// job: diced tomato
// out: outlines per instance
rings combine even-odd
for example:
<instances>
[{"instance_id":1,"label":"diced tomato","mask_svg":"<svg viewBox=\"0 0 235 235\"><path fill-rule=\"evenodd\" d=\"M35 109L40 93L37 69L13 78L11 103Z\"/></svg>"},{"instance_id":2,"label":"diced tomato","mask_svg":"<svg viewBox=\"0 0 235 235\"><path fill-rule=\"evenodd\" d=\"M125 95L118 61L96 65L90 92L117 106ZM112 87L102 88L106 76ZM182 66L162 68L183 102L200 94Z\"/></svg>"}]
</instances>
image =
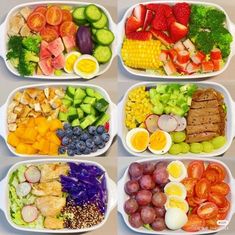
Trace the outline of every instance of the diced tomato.
<instances>
[{"instance_id":1,"label":"diced tomato","mask_svg":"<svg viewBox=\"0 0 235 235\"><path fill-rule=\"evenodd\" d=\"M215 217L216 215L217 217L218 212L218 208L216 204L211 202L206 202L202 204L201 204L198 209L197 212L198 216L203 219L210 219Z\"/></svg>"},{"instance_id":2,"label":"diced tomato","mask_svg":"<svg viewBox=\"0 0 235 235\"><path fill-rule=\"evenodd\" d=\"M219 173L219 181L221 182L225 179L226 173L224 168L221 164L213 162L214 163L210 163L207 168L208 169L212 169L210 168L217 170Z\"/></svg>"},{"instance_id":3,"label":"diced tomato","mask_svg":"<svg viewBox=\"0 0 235 235\"><path fill-rule=\"evenodd\" d=\"M196 204L195 201L194 202L193 197L187 197L186 199L190 207L194 207L193 208L197 206L197 202Z\"/></svg>"},{"instance_id":4,"label":"diced tomato","mask_svg":"<svg viewBox=\"0 0 235 235\"><path fill-rule=\"evenodd\" d=\"M221 182L211 185L211 192L218 193L226 196L230 191L230 188L228 184L224 182Z\"/></svg>"},{"instance_id":5,"label":"diced tomato","mask_svg":"<svg viewBox=\"0 0 235 235\"><path fill-rule=\"evenodd\" d=\"M205 198L207 198L210 191L210 183L207 179L203 178L199 180L196 184L195 188L196 196L199 198L207 199Z\"/></svg>"},{"instance_id":6,"label":"diced tomato","mask_svg":"<svg viewBox=\"0 0 235 235\"><path fill-rule=\"evenodd\" d=\"M154 16L153 12L151 10L147 10L146 13L144 22L143 27L143 31L144 31L148 28L149 28Z\"/></svg>"},{"instance_id":7,"label":"diced tomato","mask_svg":"<svg viewBox=\"0 0 235 235\"><path fill-rule=\"evenodd\" d=\"M40 32L44 27L46 23L46 19L44 15L42 13L38 12L34 12L30 14L27 19L27 24L30 29L36 32Z\"/></svg>"},{"instance_id":8,"label":"diced tomato","mask_svg":"<svg viewBox=\"0 0 235 235\"><path fill-rule=\"evenodd\" d=\"M224 207L226 204L226 200L225 196L217 193L209 193L208 200L209 202L213 202L214 203L219 207Z\"/></svg>"},{"instance_id":9,"label":"diced tomato","mask_svg":"<svg viewBox=\"0 0 235 235\"><path fill-rule=\"evenodd\" d=\"M196 214L197 216L197 210L199 207L200 206L196 206L192 209L191 214Z\"/></svg>"},{"instance_id":10,"label":"diced tomato","mask_svg":"<svg viewBox=\"0 0 235 235\"><path fill-rule=\"evenodd\" d=\"M47 23L45 27L52 29L54 29L57 33L59 36L59 26L58 25L54 26L48 24Z\"/></svg>"},{"instance_id":11,"label":"diced tomato","mask_svg":"<svg viewBox=\"0 0 235 235\"><path fill-rule=\"evenodd\" d=\"M182 51L178 51L177 56L177 60L181 63L187 63L189 61L190 57L189 52L186 50L180 50Z\"/></svg>"},{"instance_id":12,"label":"diced tomato","mask_svg":"<svg viewBox=\"0 0 235 235\"><path fill-rule=\"evenodd\" d=\"M37 7L34 9L34 12L39 12L43 14L45 16L47 11L47 7L42 5Z\"/></svg>"},{"instance_id":13,"label":"diced tomato","mask_svg":"<svg viewBox=\"0 0 235 235\"><path fill-rule=\"evenodd\" d=\"M65 9L62 9L62 22L68 21L72 21L72 15L70 11Z\"/></svg>"},{"instance_id":14,"label":"diced tomato","mask_svg":"<svg viewBox=\"0 0 235 235\"><path fill-rule=\"evenodd\" d=\"M205 225L208 229L212 230L216 230L220 227L219 226L217 223L217 217L213 218L210 219L206 220L205 221Z\"/></svg>"},{"instance_id":15,"label":"diced tomato","mask_svg":"<svg viewBox=\"0 0 235 235\"><path fill-rule=\"evenodd\" d=\"M192 197L194 194L194 189L197 182L197 179L191 178L186 178L180 183L183 183L187 191L187 197Z\"/></svg>"},{"instance_id":16,"label":"diced tomato","mask_svg":"<svg viewBox=\"0 0 235 235\"><path fill-rule=\"evenodd\" d=\"M222 58L222 54L220 49L219 48L215 48L210 52L210 56L212 60L221 60Z\"/></svg>"},{"instance_id":17,"label":"diced tomato","mask_svg":"<svg viewBox=\"0 0 235 235\"><path fill-rule=\"evenodd\" d=\"M206 169L206 170L203 175L206 179L207 179L213 184L218 182L219 180L219 174L217 170L213 169Z\"/></svg>"},{"instance_id":18,"label":"diced tomato","mask_svg":"<svg viewBox=\"0 0 235 235\"><path fill-rule=\"evenodd\" d=\"M221 70L221 69L223 65L223 60L212 60L214 67L214 71L218 71Z\"/></svg>"},{"instance_id":19,"label":"diced tomato","mask_svg":"<svg viewBox=\"0 0 235 235\"><path fill-rule=\"evenodd\" d=\"M194 214L192 214L188 216L188 220L186 224L182 227L183 230L189 232L195 232L199 231L203 229L205 225L205 220L201 219L198 215Z\"/></svg>"},{"instance_id":20,"label":"diced tomato","mask_svg":"<svg viewBox=\"0 0 235 235\"><path fill-rule=\"evenodd\" d=\"M217 218L218 220L222 220L226 219L228 213L218 213Z\"/></svg>"},{"instance_id":21,"label":"diced tomato","mask_svg":"<svg viewBox=\"0 0 235 235\"><path fill-rule=\"evenodd\" d=\"M219 213L228 213L228 212L230 208L230 203L227 198L225 198L225 202L223 203L225 203L223 207L219 207Z\"/></svg>"},{"instance_id":22,"label":"diced tomato","mask_svg":"<svg viewBox=\"0 0 235 235\"><path fill-rule=\"evenodd\" d=\"M43 40L48 41L46 42L50 42L54 40L59 36L56 30L52 28L46 27L44 27L40 32L40 34Z\"/></svg>"},{"instance_id":23,"label":"diced tomato","mask_svg":"<svg viewBox=\"0 0 235 235\"><path fill-rule=\"evenodd\" d=\"M46 14L46 20L48 24L53 25L57 25L61 24L62 20L62 13L61 9L57 6L52 6L48 8Z\"/></svg>"},{"instance_id":24,"label":"diced tomato","mask_svg":"<svg viewBox=\"0 0 235 235\"><path fill-rule=\"evenodd\" d=\"M74 22L70 21L66 21L62 23L59 30L60 32L61 37L68 36L74 36L77 31L77 27Z\"/></svg>"},{"instance_id":25,"label":"diced tomato","mask_svg":"<svg viewBox=\"0 0 235 235\"><path fill-rule=\"evenodd\" d=\"M207 199L195 197L193 197L193 201L198 205L199 205L205 202Z\"/></svg>"},{"instance_id":26,"label":"diced tomato","mask_svg":"<svg viewBox=\"0 0 235 235\"><path fill-rule=\"evenodd\" d=\"M201 161L196 160L196 161L189 162L191 163L188 166L188 176L191 178L201 179L202 176L204 172L204 163L205 162Z\"/></svg>"}]
</instances>

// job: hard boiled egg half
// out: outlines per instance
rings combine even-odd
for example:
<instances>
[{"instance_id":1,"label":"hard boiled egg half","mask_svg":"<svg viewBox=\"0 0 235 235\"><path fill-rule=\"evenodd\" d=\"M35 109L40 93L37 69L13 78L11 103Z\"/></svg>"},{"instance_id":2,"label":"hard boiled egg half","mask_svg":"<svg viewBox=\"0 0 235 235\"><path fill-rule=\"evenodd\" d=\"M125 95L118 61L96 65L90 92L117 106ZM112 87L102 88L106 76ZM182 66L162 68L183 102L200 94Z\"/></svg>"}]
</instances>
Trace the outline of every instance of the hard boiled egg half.
<instances>
[{"instance_id":1,"label":"hard boiled egg half","mask_svg":"<svg viewBox=\"0 0 235 235\"><path fill-rule=\"evenodd\" d=\"M158 130L151 134L148 148L149 148L150 151L155 154L165 154L170 149L172 142L172 140L170 134L166 132L161 130Z\"/></svg>"},{"instance_id":2,"label":"hard boiled egg half","mask_svg":"<svg viewBox=\"0 0 235 235\"><path fill-rule=\"evenodd\" d=\"M182 183L176 182L170 182L164 187L164 191L167 196L176 196L181 198L184 199L186 198L187 192L185 187Z\"/></svg>"},{"instance_id":3,"label":"hard boiled egg half","mask_svg":"<svg viewBox=\"0 0 235 235\"><path fill-rule=\"evenodd\" d=\"M171 208L167 210L165 216L165 222L167 227L172 230L177 230L181 228L187 223L188 219L188 218L185 212L178 208Z\"/></svg>"},{"instance_id":4,"label":"hard boiled egg half","mask_svg":"<svg viewBox=\"0 0 235 235\"><path fill-rule=\"evenodd\" d=\"M65 63L64 70L68 73L73 73L74 71L74 65L77 60L81 55L81 53L74 51L69 53L65 56Z\"/></svg>"},{"instance_id":5,"label":"hard boiled egg half","mask_svg":"<svg viewBox=\"0 0 235 235\"><path fill-rule=\"evenodd\" d=\"M182 161L177 160L176 161L172 161L172 162L168 164L167 169L167 171L169 175L169 180L175 182L179 182L183 180L183 179L187 177L187 170L185 166Z\"/></svg>"},{"instance_id":6,"label":"hard boiled egg half","mask_svg":"<svg viewBox=\"0 0 235 235\"><path fill-rule=\"evenodd\" d=\"M75 73L81 77L85 79L90 79L94 77L98 74L99 70L99 64L95 57L94 57L90 55L81 55L76 61L73 68Z\"/></svg>"}]
</instances>

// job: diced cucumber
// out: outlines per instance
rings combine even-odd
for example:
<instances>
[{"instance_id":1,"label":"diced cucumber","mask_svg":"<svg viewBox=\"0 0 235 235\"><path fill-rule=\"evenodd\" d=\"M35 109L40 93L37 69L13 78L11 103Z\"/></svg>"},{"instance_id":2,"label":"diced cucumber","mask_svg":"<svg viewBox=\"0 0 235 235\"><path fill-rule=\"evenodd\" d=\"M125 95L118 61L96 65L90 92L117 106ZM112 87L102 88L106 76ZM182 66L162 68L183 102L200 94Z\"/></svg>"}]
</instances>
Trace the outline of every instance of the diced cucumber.
<instances>
[{"instance_id":1,"label":"diced cucumber","mask_svg":"<svg viewBox=\"0 0 235 235\"><path fill-rule=\"evenodd\" d=\"M74 98L75 92L76 92L76 88L71 86L68 86L66 91L66 95L67 95L72 98Z\"/></svg>"},{"instance_id":2,"label":"diced cucumber","mask_svg":"<svg viewBox=\"0 0 235 235\"><path fill-rule=\"evenodd\" d=\"M97 116L97 112L99 112L93 107L91 107L91 113L93 116Z\"/></svg>"},{"instance_id":3,"label":"diced cucumber","mask_svg":"<svg viewBox=\"0 0 235 235\"><path fill-rule=\"evenodd\" d=\"M97 21L101 18L102 14L100 10L96 5L92 4L88 5L85 9L84 14L85 12L85 16L87 20L93 22Z\"/></svg>"},{"instance_id":4,"label":"diced cucumber","mask_svg":"<svg viewBox=\"0 0 235 235\"><path fill-rule=\"evenodd\" d=\"M62 102L64 106L68 108L69 107L72 105L72 101L68 99L62 99Z\"/></svg>"},{"instance_id":5,"label":"diced cucumber","mask_svg":"<svg viewBox=\"0 0 235 235\"><path fill-rule=\"evenodd\" d=\"M93 55L97 60L98 62L102 64L102 63L106 63L110 60L112 56L112 52L109 46L102 46L100 45L96 47L93 53Z\"/></svg>"},{"instance_id":6,"label":"diced cucumber","mask_svg":"<svg viewBox=\"0 0 235 235\"><path fill-rule=\"evenodd\" d=\"M79 119L74 119L71 124L72 127L79 126L80 124L80 123Z\"/></svg>"},{"instance_id":7,"label":"diced cucumber","mask_svg":"<svg viewBox=\"0 0 235 235\"><path fill-rule=\"evenodd\" d=\"M94 97L98 100L104 98L99 92L95 92L94 95Z\"/></svg>"},{"instance_id":8,"label":"diced cucumber","mask_svg":"<svg viewBox=\"0 0 235 235\"><path fill-rule=\"evenodd\" d=\"M77 112L79 120L83 118L84 116L84 112L81 108L77 108Z\"/></svg>"},{"instance_id":9,"label":"diced cucumber","mask_svg":"<svg viewBox=\"0 0 235 235\"><path fill-rule=\"evenodd\" d=\"M68 120L68 114L60 111L58 117L60 121L65 122Z\"/></svg>"},{"instance_id":10,"label":"diced cucumber","mask_svg":"<svg viewBox=\"0 0 235 235\"><path fill-rule=\"evenodd\" d=\"M82 102L82 100L78 99L80 100L74 100L73 105L75 108L78 108Z\"/></svg>"},{"instance_id":11,"label":"diced cucumber","mask_svg":"<svg viewBox=\"0 0 235 235\"><path fill-rule=\"evenodd\" d=\"M104 124L108 122L110 118L109 114L105 113L102 113L98 119L97 120L95 124L97 126L102 125L106 125Z\"/></svg>"},{"instance_id":12,"label":"diced cucumber","mask_svg":"<svg viewBox=\"0 0 235 235\"><path fill-rule=\"evenodd\" d=\"M68 121L70 122L74 121L73 120L78 118L77 109L74 107L70 107L68 110Z\"/></svg>"},{"instance_id":13,"label":"diced cucumber","mask_svg":"<svg viewBox=\"0 0 235 235\"><path fill-rule=\"evenodd\" d=\"M95 108L100 112L105 112L108 108L109 104L105 99L102 99L98 100L95 104Z\"/></svg>"},{"instance_id":14,"label":"diced cucumber","mask_svg":"<svg viewBox=\"0 0 235 235\"><path fill-rule=\"evenodd\" d=\"M92 108L91 104L81 104L80 107L86 114L90 114L91 112L91 106Z\"/></svg>"},{"instance_id":15,"label":"diced cucumber","mask_svg":"<svg viewBox=\"0 0 235 235\"><path fill-rule=\"evenodd\" d=\"M97 29L101 29L105 27L107 25L108 21L108 19L106 15L102 12L101 18L97 21L92 23L92 26Z\"/></svg>"},{"instance_id":16,"label":"diced cucumber","mask_svg":"<svg viewBox=\"0 0 235 235\"><path fill-rule=\"evenodd\" d=\"M90 88L86 88L86 92L88 96L93 97L94 97L94 93L95 93L94 89Z\"/></svg>"},{"instance_id":17,"label":"diced cucumber","mask_svg":"<svg viewBox=\"0 0 235 235\"><path fill-rule=\"evenodd\" d=\"M71 100L69 101L73 102L73 98L72 98L66 94L65 93L64 99Z\"/></svg>"},{"instance_id":18,"label":"diced cucumber","mask_svg":"<svg viewBox=\"0 0 235 235\"><path fill-rule=\"evenodd\" d=\"M75 92L74 99L78 100L82 100L86 95L85 89L84 91L82 88L77 88Z\"/></svg>"},{"instance_id":19,"label":"diced cucumber","mask_svg":"<svg viewBox=\"0 0 235 235\"><path fill-rule=\"evenodd\" d=\"M84 129L88 127L88 126L93 124L96 120L97 118L96 117L92 115L88 115L83 121L80 125L81 128Z\"/></svg>"},{"instance_id":20,"label":"diced cucumber","mask_svg":"<svg viewBox=\"0 0 235 235\"><path fill-rule=\"evenodd\" d=\"M92 97L90 97L86 96L83 101L84 104L89 104L94 105L96 101L96 98Z\"/></svg>"},{"instance_id":21,"label":"diced cucumber","mask_svg":"<svg viewBox=\"0 0 235 235\"><path fill-rule=\"evenodd\" d=\"M72 14L73 18L73 19L76 23L80 21L80 22L82 21L86 21L85 12L85 7L79 7L74 9Z\"/></svg>"},{"instance_id":22,"label":"diced cucumber","mask_svg":"<svg viewBox=\"0 0 235 235\"><path fill-rule=\"evenodd\" d=\"M99 44L104 45L109 45L113 42L114 38L114 35L110 30L106 29L101 29L97 30L97 31L95 35L97 40Z\"/></svg>"},{"instance_id":23,"label":"diced cucumber","mask_svg":"<svg viewBox=\"0 0 235 235\"><path fill-rule=\"evenodd\" d=\"M95 35L97 31L97 29L93 28L91 30L93 35Z\"/></svg>"}]
</instances>

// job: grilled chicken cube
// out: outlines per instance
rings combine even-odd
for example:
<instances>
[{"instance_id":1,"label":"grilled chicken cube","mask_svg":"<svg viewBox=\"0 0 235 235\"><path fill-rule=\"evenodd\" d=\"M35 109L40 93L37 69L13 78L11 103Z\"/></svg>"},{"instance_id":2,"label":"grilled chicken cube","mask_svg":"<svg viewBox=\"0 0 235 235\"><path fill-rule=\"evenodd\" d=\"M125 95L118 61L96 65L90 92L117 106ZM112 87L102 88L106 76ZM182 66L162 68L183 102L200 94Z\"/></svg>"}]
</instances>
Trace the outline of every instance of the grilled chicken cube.
<instances>
[{"instance_id":1,"label":"grilled chicken cube","mask_svg":"<svg viewBox=\"0 0 235 235\"><path fill-rule=\"evenodd\" d=\"M41 108L40 103L35 103L34 105L34 109L36 112L40 112L41 110Z\"/></svg>"},{"instance_id":2,"label":"grilled chicken cube","mask_svg":"<svg viewBox=\"0 0 235 235\"><path fill-rule=\"evenodd\" d=\"M16 114L12 112L8 113L8 115L7 120L8 124L13 123L15 123L17 118L17 114Z\"/></svg>"},{"instance_id":3,"label":"grilled chicken cube","mask_svg":"<svg viewBox=\"0 0 235 235\"><path fill-rule=\"evenodd\" d=\"M64 228L64 224L63 220L53 217L49 217L49 216L45 218L44 223L44 227L50 229L60 229Z\"/></svg>"},{"instance_id":4,"label":"grilled chicken cube","mask_svg":"<svg viewBox=\"0 0 235 235\"><path fill-rule=\"evenodd\" d=\"M17 124L15 123L10 123L12 124L8 124L8 127L9 131L13 132L14 131L17 129Z\"/></svg>"},{"instance_id":5,"label":"grilled chicken cube","mask_svg":"<svg viewBox=\"0 0 235 235\"><path fill-rule=\"evenodd\" d=\"M8 113L13 112L14 108L19 104L17 101L12 101L8 107L7 111Z\"/></svg>"},{"instance_id":6,"label":"grilled chicken cube","mask_svg":"<svg viewBox=\"0 0 235 235\"><path fill-rule=\"evenodd\" d=\"M26 21L29 15L30 15L32 11L29 7L25 7L20 10L20 14L24 17L25 21Z\"/></svg>"}]
</instances>

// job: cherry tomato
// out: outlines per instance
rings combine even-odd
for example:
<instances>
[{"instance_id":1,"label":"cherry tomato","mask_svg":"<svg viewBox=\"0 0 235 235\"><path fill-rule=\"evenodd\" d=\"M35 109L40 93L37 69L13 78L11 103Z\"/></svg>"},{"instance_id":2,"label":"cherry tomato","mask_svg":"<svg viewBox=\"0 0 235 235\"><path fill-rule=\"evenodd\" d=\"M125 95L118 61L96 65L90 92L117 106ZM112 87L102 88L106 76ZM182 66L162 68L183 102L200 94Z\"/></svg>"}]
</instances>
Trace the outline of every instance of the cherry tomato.
<instances>
[{"instance_id":1,"label":"cherry tomato","mask_svg":"<svg viewBox=\"0 0 235 235\"><path fill-rule=\"evenodd\" d=\"M48 8L46 14L46 20L48 24L53 25L57 25L61 24L62 20L62 13L61 9L57 6L52 6Z\"/></svg>"},{"instance_id":2,"label":"cherry tomato","mask_svg":"<svg viewBox=\"0 0 235 235\"><path fill-rule=\"evenodd\" d=\"M196 197L193 197L193 201L198 205L199 205L206 201L207 199L200 198Z\"/></svg>"},{"instance_id":3,"label":"cherry tomato","mask_svg":"<svg viewBox=\"0 0 235 235\"><path fill-rule=\"evenodd\" d=\"M218 207L222 207L226 206L226 200L225 196L220 194L214 193L209 193L208 200L210 202L211 202L215 203Z\"/></svg>"},{"instance_id":4,"label":"cherry tomato","mask_svg":"<svg viewBox=\"0 0 235 235\"><path fill-rule=\"evenodd\" d=\"M197 202L196 204L195 201L194 202L193 197L187 197L186 199L190 207L194 207L193 208L197 206Z\"/></svg>"},{"instance_id":5,"label":"cherry tomato","mask_svg":"<svg viewBox=\"0 0 235 235\"><path fill-rule=\"evenodd\" d=\"M27 19L27 24L30 29L36 32L40 32L44 27L46 23L46 21L45 17L42 13L38 12L34 12L30 14Z\"/></svg>"},{"instance_id":6,"label":"cherry tomato","mask_svg":"<svg viewBox=\"0 0 235 235\"><path fill-rule=\"evenodd\" d=\"M204 177L210 181L212 183L217 183L219 180L220 179L218 171L212 168L210 169L206 169L205 173L204 171L203 177Z\"/></svg>"},{"instance_id":7,"label":"cherry tomato","mask_svg":"<svg viewBox=\"0 0 235 235\"><path fill-rule=\"evenodd\" d=\"M228 213L218 213L217 218L219 220L225 220L227 216Z\"/></svg>"},{"instance_id":8,"label":"cherry tomato","mask_svg":"<svg viewBox=\"0 0 235 235\"><path fill-rule=\"evenodd\" d=\"M225 179L226 173L224 168L221 164L213 162L214 163L210 163L207 168L208 169L214 169L218 171L219 175L219 181L221 182Z\"/></svg>"},{"instance_id":9,"label":"cherry tomato","mask_svg":"<svg viewBox=\"0 0 235 235\"><path fill-rule=\"evenodd\" d=\"M34 10L34 12L39 12L43 14L45 16L47 11L47 7L45 6L41 6L43 5L36 7Z\"/></svg>"},{"instance_id":10,"label":"cherry tomato","mask_svg":"<svg viewBox=\"0 0 235 235\"><path fill-rule=\"evenodd\" d=\"M52 28L46 27L44 28L40 31L40 36L41 34L42 39L48 42L50 42L56 39L57 37L58 39L58 34L56 30Z\"/></svg>"},{"instance_id":11,"label":"cherry tomato","mask_svg":"<svg viewBox=\"0 0 235 235\"><path fill-rule=\"evenodd\" d=\"M216 204L211 202L206 202L202 204L201 204L198 209L197 212L198 216L203 219L210 219L216 216L217 216L218 212L218 208Z\"/></svg>"},{"instance_id":12,"label":"cherry tomato","mask_svg":"<svg viewBox=\"0 0 235 235\"><path fill-rule=\"evenodd\" d=\"M72 21L72 15L70 11L65 9L62 9L62 22L68 21Z\"/></svg>"},{"instance_id":13,"label":"cherry tomato","mask_svg":"<svg viewBox=\"0 0 235 235\"><path fill-rule=\"evenodd\" d=\"M62 23L59 30L60 32L60 34L63 38L63 36L67 36L74 35L75 34L77 30L77 26L71 21L66 21Z\"/></svg>"},{"instance_id":14,"label":"cherry tomato","mask_svg":"<svg viewBox=\"0 0 235 235\"><path fill-rule=\"evenodd\" d=\"M188 177L192 178L201 179L202 176L204 172L204 165L203 161L192 161L188 166Z\"/></svg>"},{"instance_id":15,"label":"cherry tomato","mask_svg":"<svg viewBox=\"0 0 235 235\"><path fill-rule=\"evenodd\" d=\"M223 214L226 213L227 214L230 208L230 203L225 197L225 202L224 206L219 208L219 213Z\"/></svg>"},{"instance_id":16,"label":"cherry tomato","mask_svg":"<svg viewBox=\"0 0 235 235\"><path fill-rule=\"evenodd\" d=\"M58 25L54 26L46 24L48 25L44 26L51 29L54 29L57 33L59 36L59 26Z\"/></svg>"},{"instance_id":17,"label":"cherry tomato","mask_svg":"<svg viewBox=\"0 0 235 235\"><path fill-rule=\"evenodd\" d=\"M195 232L199 231L203 229L205 225L205 220L201 219L198 215L194 214L192 214L188 216L188 220L186 224L182 227L183 230L189 232Z\"/></svg>"},{"instance_id":18,"label":"cherry tomato","mask_svg":"<svg viewBox=\"0 0 235 235\"><path fill-rule=\"evenodd\" d=\"M197 197L200 198L206 199L207 198L210 191L210 183L207 179L203 178L199 180L196 184L195 188L195 192Z\"/></svg>"},{"instance_id":19,"label":"cherry tomato","mask_svg":"<svg viewBox=\"0 0 235 235\"><path fill-rule=\"evenodd\" d=\"M205 220L205 225L208 229L212 230L216 230L220 227L219 226L217 223L217 217L211 219Z\"/></svg>"},{"instance_id":20,"label":"cherry tomato","mask_svg":"<svg viewBox=\"0 0 235 235\"><path fill-rule=\"evenodd\" d=\"M180 183L183 183L186 188L187 192L187 197L192 197L194 194L194 189L197 182L197 179L191 178L186 178Z\"/></svg>"},{"instance_id":21,"label":"cherry tomato","mask_svg":"<svg viewBox=\"0 0 235 235\"><path fill-rule=\"evenodd\" d=\"M199 206L197 206L193 208L191 212L191 214L197 214L197 210Z\"/></svg>"},{"instance_id":22,"label":"cherry tomato","mask_svg":"<svg viewBox=\"0 0 235 235\"><path fill-rule=\"evenodd\" d=\"M224 182L221 182L211 185L211 192L218 193L226 196L230 191L230 188L228 184Z\"/></svg>"}]
</instances>

